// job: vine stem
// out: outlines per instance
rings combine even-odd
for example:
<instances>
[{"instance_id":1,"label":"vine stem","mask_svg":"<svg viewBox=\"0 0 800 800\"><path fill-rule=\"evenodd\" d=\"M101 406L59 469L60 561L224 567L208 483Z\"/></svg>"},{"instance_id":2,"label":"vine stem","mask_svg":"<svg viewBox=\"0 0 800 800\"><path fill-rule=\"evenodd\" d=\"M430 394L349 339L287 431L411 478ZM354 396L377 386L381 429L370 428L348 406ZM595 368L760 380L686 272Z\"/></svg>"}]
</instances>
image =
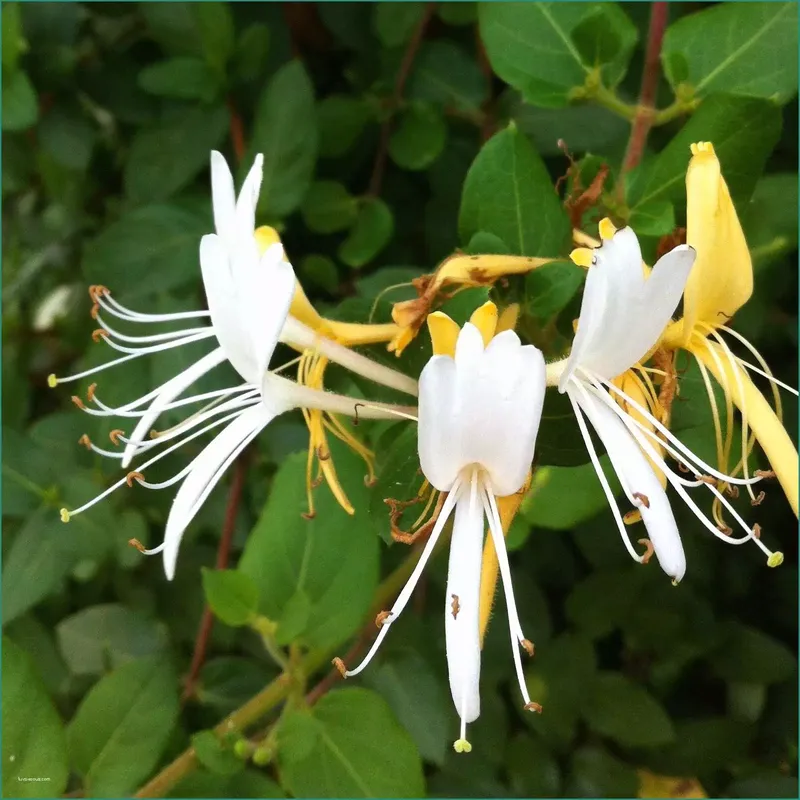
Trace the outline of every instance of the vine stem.
<instances>
[{"instance_id":1,"label":"vine stem","mask_svg":"<svg viewBox=\"0 0 800 800\"><path fill-rule=\"evenodd\" d=\"M662 43L667 24L669 11L666 0L652 2L644 67L639 99L633 122L631 134L623 161L622 174L626 173L638 165L642 157L649 132L656 118L655 100L660 72L660 56Z\"/></svg>"},{"instance_id":2,"label":"vine stem","mask_svg":"<svg viewBox=\"0 0 800 800\"><path fill-rule=\"evenodd\" d=\"M288 697L296 683L296 678L288 673L283 673L243 705L233 712L213 729L219 737L234 731L242 731L254 724ZM133 795L137 798L152 798L163 797L180 780L197 768L198 762L194 748L188 748ZM412 572L421 553L421 549L411 553L378 587L364 629L374 628L374 617L396 596ZM329 648L310 652L300 659L295 668L296 672L302 675L310 675L324 665L335 654ZM324 691L310 690L315 701L334 683L326 678L322 682L327 687ZM365 635L363 630L359 638L359 644Z\"/></svg>"},{"instance_id":3,"label":"vine stem","mask_svg":"<svg viewBox=\"0 0 800 800\"><path fill-rule=\"evenodd\" d=\"M382 124L381 128L379 144L372 170L367 195L371 197L377 197L380 193L388 152L393 116L402 101L403 91L426 30L431 20L436 7L436 2L428 2L405 50L396 78L393 92L389 105L390 112Z\"/></svg>"}]
</instances>

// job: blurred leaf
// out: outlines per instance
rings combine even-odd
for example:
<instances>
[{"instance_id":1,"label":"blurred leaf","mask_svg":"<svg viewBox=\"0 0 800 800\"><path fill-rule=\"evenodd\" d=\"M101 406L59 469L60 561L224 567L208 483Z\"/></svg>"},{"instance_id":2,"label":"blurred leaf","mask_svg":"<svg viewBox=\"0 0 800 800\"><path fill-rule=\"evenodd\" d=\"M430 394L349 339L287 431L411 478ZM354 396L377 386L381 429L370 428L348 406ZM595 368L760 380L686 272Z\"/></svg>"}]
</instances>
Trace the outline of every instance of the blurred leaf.
<instances>
[{"instance_id":1,"label":"blurred leaf","mask_svg":"<svg viewBox=\"0 0 800 800\"><path fill-rule=\"evenodd\" d=\"M512 254L534 256L558 256L566 246L570 230L570 224L543 163L527 139L512 123L486 143L471 166L464 185L459 218L459 229L461 240L466 243L478 231L496 234L511 250Z\"/></svg>"},{"instance_id":2,"label":"blurred leaf","mask_svg":"<svg viewBox=\"0 0 800 800\"><path fill-rule=\"evenodd\" d=\"M230 750L224 748L215 734L208 729L194 734L191 738L191 745L200 763L213 774L226 776L241 772L245 767L244 762L236 757Z\"/></svg>"},{"instance_id":3,"label":"blurred leaf","mask_svg":"<svg viewBox=\"0 0 800 800\"><path fill-rule=\"evenodd\" d=\"M62 620L56 629L60 649L71 672L76 675L97 675L140 657L158 654L167 648L166 632L163 625L141 613L118 604L103 604L88 607Z\"/></svg>"},{"instance_id":4,"label":"blurred leaf","mask_svg":"<svg viewBox=\"0 0 800 800\"><path fill-rule=\"evenodd\" d=\"M649 203L634 207L626 223L640 236L664 236L672 232L675 228L675 217L673 205L666 201L655 200Z\"/></svg>"},{"instance_id":5,"label":"blurred leaf","mask_svg":"<svg viewBox=\"0 0 800 800\"><path fill-rule=\"evenodd\" d=\"M604 571L591 574L574 587L566 603L567 618L591 638L599 638L605 636L615 628L621 625L637 596L639 588L637 584L630 579L630 569L615 571ZM615 531L604 531L606 536L617 536Z\"/></svg>"},{"instance_id":6,"label":"blurred leaf","mask_svg":"<svg viewBox=\"0 0 800 800\"><path fill-rule=\"evenodd\" d=\"M299 207L311 183L317 156L318 136L314 110L314 89L302 62L295 60L284 65L269 81L258 100L250 145L250 153L264 153L265 158L263 179L259 203L259 212L270 217L284 217Z\"/></svg>"},{"instance_id":7,"label":"blurred leaf","mask_svg":"<svg viewBox=\"0 0 800 800\"><path fill-rule=\"evenodd\" d=\"M217 775L201 770L186 776L173 787L167 796L177 798L220 798L224 797L239 798L282 798L286 796L274 781L254 769L245 769L235 775L227 776Z\"/></svg>"},{"instance_id":8,"label":"blurred leaf","mask_svg":"<svg viewBox=\"0 0 800 800\"><path fill-rule=\"evenodd\" d=\"M786 646L759 630L732 622L726 637L712 657L713 670L723 680L761 684L777 683L791 677L797 670L797 661L794 655Z\"/></svg>"},{"instance_id":9,"label":"blurred leaf","mask_svg":"<svg viewBox=\"0 0 800 800\"><path fill-rule=\"evenodd\" d=\"M728 786L727 791L731 797L738 798L762 797L779 798L793 798L798 796L798 777L771 773L763 775L740 779Z\"/></svg>"},{"instance_id":10,"label":"blurred leaf","mask_svg":"<svg viewBox=\"0 0 800 800\"><path fill-rule=\"evenodd\" d=\"M216 97L220 87L217 77L204 60L192 57L176 57L152 64L140 72L138 82L141 88L150 93L159 96L189 100L196 99L209 102Z\"/></svg>"},{"instance_id":11,"label":"blurred leaf","mask_svg":"<svg viewBox=\"0 0 800 800\"><path fill-rule=\"evenodd\" d=\"M232 626L246 625L255 616L258 605L258 589L249 576L236 570L214 569L202 568L203 587L206 599L214 614L226 624Z\"/></svg>"},{"instance_id":12,"label":"blurred leaf","mask_svg":"<svg viewBox=\"0 0 800 800\"><path fill-rule=\"evenodd\" d=\"M19 69L9 73L4 68L2 78L2 131L19 131L28 129L37 121L39 111L37 94L25 72Z\"/></svg>"},{"instance_id":13,"label":"blurred leaf","mask_svg":"<svg viewBox=\"0 0 800 800\"><path fill-rule=\"evenodd\" d=\"M72 169L82 172L88 166L97 137L96 129L79 109L59 105L51 109L40 121L38 133L42 146L61 164Z\"/></svg>"},{"instance_id":14,"label":"blurred leaf","mask_svg":"<svg viewBox=\"0 0 800 800\"><path fill-rule=\"evenodd\" d=\"M261 22L254 22L242 31L236 48L233 55L234 60L233 71L236 77L241 81L253 81L263 74L269 52L270 38L269 28Z\"/></svg>"},{"instance_id":15,"label":"blurred leaf","mask_svg":"<svg viewBox=\"0 0 800 800\"><path fill-rule=\"evenodd\" d=\"M452 1L437 6L436 12L440 19L450 25L465 25L473 23L477 20L477 3L473 2L463 2L459 0Z\"/></svg>"},{"instance_id":16,"label":"blurred leaf","mask_svg":"<svg viewBox=\"0 0 800 800\"><path fill-rule=\"evenodd\" d=\"M406 95L410 100L430 102L445 110L455 110L467 113L478 112L488 95L487 80L475 59L471 57L457 44L448 40L437 40L422 44L413 66ZM449 3L439 6L440 9L451 8L454 4Z\"/></svg>"},{"instance_id":17,"label":"blurred leaf","mask_svg":"<svg viewBox=\"0 0 800 800\"><path fill-rule=\"evenodd\" d=\"M221 73L232 53L234 46L234 26L233 15L230 4L226 2L205 2L201 4L189 3L197 23L203 55L209 64Z\"/></svg>"},{"instance_id":18,"label":"blurred leaf","mask_svg":"<svg viewBox=\"0 0 800 800\"><path fill-rule=\"evenodd\" d=\"M479 6L480 32L490 61L496 74L522 93L528 103L550 107L564 106L573 95L572 89L583 86L593 69L597 69L604 85L612 89L624 76L630 56L637 40L636 29L622 9L614 3L576 2L499 3L481 2Z\"/></svg>"},{"instance_id":19,"label":"blurred leaf","mask_svg":"<svg viewBox=\"0 0 800 800\"><path fill-rule=\"evenodd\" d=\"M634 212L639 207L647 207L656 201L676 201L681 207L685 207L685 174L691 156L690 145L698 141L711 141L722 166L722 171L736 205L743 204L749 197L780 134L781 126L780 108L765 100L730 97L726 95L712 95L705 101L668 145L652 161L646 161L629 185L627 201Z\"/></svg>"},{"instance_id":20,"label":"blurred leaf","mask_svg":"<svg viewBox=\"0 0 800 800\"><path fill-rule=\"evenodd\" d=\"M274 620L280 619L287 605L297 593L305 593L313 605L302 639L311 647L331 647L343 641L358 628L370 604L377 578L378 540L364 511L368 504L368 493L363 481L363 465L349 452L332 444L333 459L340 479L357 513L351 517L336 503L327 486L320 486L315 492L316 517L309 520L300 515L306 504L306 454L294 454L285 460L275 476L269 498L260 518L248 539L238 568L254 580L260 592L260 612ZM274 558L274 552L282 552L282 558Z\"/></svg>"},{"instance_id":21,"label":"blurred leaf","mask_svg":"<svg viewBox=\"0 0 800 800\"><path fill-rule=\"evenodd\" d=\"M357 219L358 213L358 200L350 194L344 185L335 181L317 181L311 185L301 208L304 221L309 229L318 233L333 233L351 227Z\"/></svg>"},{"instance_id":22,"label":"blurred leaf","mask_svg":"<svg viewBox=\"0 0 800 800\"><path fill-rule=\"evenodd\" d=\"M83 278L90 283L101 283L127 299L182 285L199 277L198 240L208 230L205 221L175 206L154 205L133 210L109 226L87 244L82 265Z\"/></svg>"},{"instance_id":23,"label":"blurred leaf","mask_svg":"<svg viewBox=\"0 0 800 800\"><path fill-rule=\"evenodd\" d=\"M342 156L350 150L356 142L370 118L369 106L362 100L351 96L334 94L322 99L316 107L320 141L320 156L330 158Z\"/></svg>"},{"instance_id":24,"label":"blurred leaf","mask_svg":"<svg viewBox=\"0 0 800 800\"><path fill-rule=\"evenodd\" d=\"M413 105L401 112L397 123L391 134L389 142L389 153L394 162L405 169L414 170L423 170L430 166L441 154L445 146L447 135L447 126L442 116L432 108L422 105Z\"/></svg>"},{"instance_id":25,"label":"blurred leaf","mask_svg":"<svg viewBox=\"0 0 800 800\"><path fill-rule=\"evenodd\" d=\"M575 420L574 412L566 395L551 389L546 391L541 423L536 446L537 463L542 466L572 467L585 464L590 460L585 443Z\"/></svg>"},{"instance_id":26,"label":"blurred leaf","mask_svg":"<svg viewBox=\"0 0 800 800\"><path fill-rule=\"evenodd\" d=\"M585 271L570 262L565 261L546 264L528 273L525 278L526 311L540 322L548 322L562 311L578 291L585 278Z\"/></svg>"},{"instance_id":27,"label":"blurred leaf","mask_svg":"<svg viewBox=\"0 0 800 800\"><path fill-rule=\"evenodd\" d=\"M423 759L441 765L451 744L449 735L452 713L452 706L445 687L440 681L431 664L418 653L408 649L383 660L364 675L365 682L373 689L379 692L388 703L400 723L412 737Z\"/></svg>"},{"instance_id":28,"label":"blurred leaf","mask_svg":"<svg viewBox=\"0 0 800 800\"><path fill-rule=\"evenodd\" d=\"M748 3L744 5L723 4L684 16L666 30L661 51L661 58L667 78L674 89L683 92L689 91L701 97L713 92L758 97L785 104L798 90L797 35L798 18L796 2L766 4Z\"/></svg>"},{"instance_id":29,"label":"blurred leaf","mask_svg":"<svg viewBox=\"0 0 800 800\"><path fill-rule=\"evenodd\" d=\"M778 173L766 175L758 181L749 204L742 209L742 222L756 269L769 263L797 246L798 238L798 186L793 173Z\"/></svg>"},{"instance_id":30,"label":"blurred leaf","mask_svg":"<svg viewBox=\"0 0 800 800\"><path fill-rule=\"evenodd\" d=\"M3 658L2 681L2 758L3 768L2 781L3 797L59 797L65 790L69 774L63 725L27 655L5 636L2 643Z\"/></svg>"},{"instance_id":31,"label":"blurred leaf","mask_svg":"<svg viewBox=\"0 0 800 800\"><path fill-rule=\"evenodd\" d=\"M198 701L205 705L212 706L221 713L227 713L243 703L267 684L273 675L268 665L259 661L230 656L224 656L211 659L205 663L201 672L196 694Z\"/></svg>"},{"instance_id":32,"label":"blurred leaf","mask_svg":"<svg viewBox=\"0 0 800 800\"><path fill-rule=\"evenodd\" d=\"M636 797L638 781L635 769L598 747L587 746L579 749L573 754L570 778L565 790L565 797Z\"/></svg>"},{"instance_id":33,"label":"blurred leaf","mask_svg":"<svg viewBox=\"0 0 800 800\"><path fill-rule=\"evenodd\" d=\"M63 692L69 680L69 672L63 659L57 649L53 632L35 618L31 613L16 620L5 628L5 632L11 640L31 658L35 670L50 695L57 695Z\"/></svg>"},{"instance_id":34,"label":"blurred leaf","mask_svg":"<svg viewBox=\"0 0 800 800\"><path fill-rule=\"evenodd\" d=\"M558 762L553 754L541 739L520 732L510 743L506 759L513 795L519 797L560 797L561 772Z\"/></svg>"},{"instance_id":35,"label":"blurred leaf","mask_svg":"<svg viewBox=\"0 0 800 800\"><path fill-rule=\"evenodd\" d=\"M2 22L2 64L3 70L12 72L16 69L19 58L27 49L27 44L23 35L20 11L20 4L16 2L8 2L3 5Z\"/></svg>"},{"instance_id":36,"label":"blurred leaf","mask_svg":"<svg viewBox=\"0 0 800 800\"><path fill-rule=\"evenodd\" d=\"M71 764L84 777L87 794L113 796L129 794L154 768L167 744L178 716L177 680L169 663L161 657L149 657L125 664L101 679L83 699L67 730Z\"/></svg>"},{"instance_id":37,"label":"blurred leaf","mask_svg":"<svg viewBox=\"0 0 800 800\"><path fill-rule=\"evenodd\" d=\"M399 3L377 3L372 6L373 20L373 26L378 38L385 47L389 48L401 46L407 42L423 15L425 4L414 0L409 2Z\"/></svg>"},{"instance_id":38,"label":"blurred leaf","mask_svg":"<svg viewBox=\"0 0 800 800\"><path fill-rule=\"evenodd\" d=\"M228 128L230 114L224 105L213 107L192 107L176 113L155 126L140 128L133 140L124 171L124 180L126 192L133 202L140 205L169 198L193 180L207 166L210 151L219 147Z\"/></svg>"},{"instance_id":39,"label":"blurred leaf","mask_svg":"<svg viewBox=\"0 0 800 800\"><path fill-rule=\"evenodd\" d=\"M388 205L382 199L368 197L362 201L356 221L348 236L338 249L338 258L348 266L358 269L370 262L380 253L392 238L394 231L394 217Z\"/></svg>"},{"instance_id":40,"label":"blurred leaf","mask_svg":"<svg viewBox=\"0 0 800 800\"><path fill-rule=\"evenodd\" d=\"M280 725L278 739L281 774L286 787L296 797L423 797L424 787L421 761L411 738L399 725L384 700L371 691L348 687L326 695L310 710L296 710L287 714Z\"/></svg>"},{"instance_id":41,"label":"blurred leaf","mask_svg":"<svg viewBox=\"0 0 800 800\"><path fill-rule=\"evenodd\" d=\"M675 732L669 717L661 705L642 687L617 673L605 672L598 675L592 685L588 701L583 711L586 721L593 730L609 737L622 745L650 747L665 744L675 739Z\"/></svg>"},{"instance_id":42,"label":"blurred leaf","mask_svg":"<svg viewBox=\"0 0 800 800\"><path fill-rule=\"evenodd\" d=\"M339 275L335 262L327 256L315 254L310 254L301 261L299 267L299 275L302 285L314 288L321 289L331 294L335 294L339 286Z\"/></svg>"}]
</instances>

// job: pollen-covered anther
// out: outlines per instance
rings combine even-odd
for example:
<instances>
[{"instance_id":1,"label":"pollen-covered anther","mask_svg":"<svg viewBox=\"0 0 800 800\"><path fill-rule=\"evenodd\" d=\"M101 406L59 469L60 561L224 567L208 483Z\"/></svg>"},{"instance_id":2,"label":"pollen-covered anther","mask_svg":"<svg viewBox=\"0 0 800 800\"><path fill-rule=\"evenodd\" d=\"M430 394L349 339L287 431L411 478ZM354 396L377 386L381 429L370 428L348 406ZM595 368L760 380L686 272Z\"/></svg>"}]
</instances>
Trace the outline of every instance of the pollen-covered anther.
<instances>
[{"instance_id":1,"label":"pollen-covered anther","mask_svg":"<svg viewBox=\"0 0 800 800\"><path fill-rule=\"evenodd\" d=\"M623 522L627 525L631 525L641 521L642 519L641 513L638 509L634 509L627 512L623 515Z\"/></svg>"},{"instance_id":2,"label":"pollen-covered anther","mask_svg":"<svg viewBox=\"0 0 800 800\"><path fill-rule=\"evenodd\" d=\"M771 470L761 470L759 469L754 472L755 476L760 478L767 479L772 479L776 478L776 473Z\"/></svg>"},{"instance_id":3,"label":"pollen-covered anther","mask_svg":"<svg viewBox=\"0 0 800 800\"><path fill-rule=\"evenodd\" d=\"M127 474L125 481L127 485L132 488L134 479L138 482L144 481L144 474L140 472L136 471L132 471Z\"/></svg>"},{"instance_id":4,"label":"pollen-covered anther","mask_svg":"<svg viewBox=\"0 0 800 800\"><path fill-rule=\"evenodd\" d=\"M756 523L753 525L752 532L753 536L756 540L761 538L761 528L760 524Z\"/></svg>"},{"instance_id":5,"label":"pollen-covered anther","mask_svg":"<svg viewBox=\"0 0 800 800\"><path fill-rule=\"evenodd\" d=\"M109 294L109 290L103 285L98 284L89 286L88 290L90 298L95 304L99 303L99 299L104 295Z\"/></svg>"},{"instance_id":6,"label":"pollen-covered anther","mask_svg":"<svg viewBox=\"0 0 800 800\"><path fill-rule=\"evenodd\" d=\"M638 539L638 543L645 547L645 552L641 558L641 564L647 564L650 560L654 553L654 546L649 538Z\"/></svg>"},{"instance_id":7,"label":"pollen-covered anther","mask_svg":"<svg viewBox=\"0 0 800 800\"><path fill-rule=\"evenodd\" d=\"M392 612L383 610L376 615L375 622L376 627L381 628L392 615Z\"/></svg>"},{"instance_id":8,"label":"pollen-covered anther","mask_svg":"<svg viewBox=\"0 0 800 800\"><path fill-rule=\"evenodd\" d=\"M68 523L70 520L70 514L69 510L65 508L60 508L60 518L63 523Z\"/></svg>"},{"instance_id":9,"label":"pollen-covered anther","mask_svg":"<svg viewBox=\"0 0 800 800\"><path fill-rule=\"evenodd\" d=\"M740 493L739 491L739 487L735 485L728 485L725 491L734 499L738 499ZM764 495L763 491L761 494Z\"/></svg>"},{"instance_id":10,"label":"pollen-covered anther","mask_svg":"<svg viewBox=\"0 0 800 800\"><path fill-rule=\"evenodd\" d=\"M543 709L541 704L534 702L530 702L524 705L524 710L534 712L540 714L542 713Z\"/></svg>"},{"instance_id":11,"label":"pollen-covered anther","mask_svg":"<svg viewBox=\"0 0 800 800\"><path fill-rule=\"evenodd\" d=\"M98 316L100 308L99 304L95 303L90 310L90 315L92 319L96 320Z\"/></svg>"},{"instance_id":12,"label":"pollen-covered anther","mask_svg":"<svg viewBox=\"0 0 800 800\"><path fill-rule=\"evenodd\" d=\"M71 397L71 401L80 409L85 411L85 406L83 402L78 396L74 395Z\"/></svg>"},{"instance_id":13,"label":"pollen-covered anther","mask_svg":"<svg viewBox=\"0 0 800 800\"><path fill-rule=\"evenodd\" d=\"M717 527L723 535L727 536L731 536L733 532L731 527L723 524L718 524Z\"/></svg>"},{"instance_id":14,"label":"pollen-covered anther","mask_svg":"<svg viewBox=\"0 0 800 800\"><path fill-rule=\"evenodd\" d=\"M342 659L338 657L334 657L331 662L332 664L338 671L343 678L347 678L347 669Z\"/></svg>"},{"instance_id":15,"label":"pollen-covered anther","mask_svg":"<svg viewBox=\"0 0 800 800\"><path fill-rule=\"evenodd\" d=\"M146 549L142 543L136 538L132 538L128 540L128 544L136 549L141 553L144 553Z\"/></svg>"},{"instance_id":16,"label":"pollen-covered anther","mask_svg":"<svg viewBox=\"0 0 800 800\"><path fill-rule=\"evenodd\" d=\"M714 477L707 475L696 475L696 479L704 483L710 485L715 486L719 483Z\"/></svg>"},{"instance_id":17,"label":"pollen-covered anther","mask_svg":"<svg viewBox=\"0 0 800 800\"><path fill-rule=\"evenodd\" d=\"M784 562L784 557L783 553L779 551L774 551L769 557L767 561L767 565L772 568L780 566Z\"/></svg>"},{"instance_id":18,"label":"pollen-covered anther","mask_svg":"<svg viewBox=\"0 0 800 800\"><path fill-rule=\"evenodd\" d=\"M756 497L751 500L751 505L756 506L760 505L764 500L766 495L765 491L761 490Z\"/></svg>"},{"instance_id":19,"label":"pollen-covered anther","mask_svg":"<svg viewBox=\"0 0 800 800\"><path fill-rule=\"evenodd\" d=\"M472 746L470 742L463 738L460 738L453 743L454 750L458 753L470 753L472 750Z\"/></svg>"},{"instance_id":20,"label":"pollen-covered anther","mask_svg":"<svg viewBox=\"0 0 800 800\"><path fill-rule=\"evenodd\" d=\"M331 453L326 449L322 446L318 446L316 450L316 454L319 461L328 461L331 457Z\"/></svg>"},{"instance_id":21,"label":"pollen-covered anther","mask_svg":"<svg viewBox=\"0 0 800 800\"><path fill-rule=\"evenodd\" d=\"M301 512L301 517L309 521L315 519L316 515L316 511L310 511L308 512Z\"/></svg>"},{"instance_id":22,"label":"pollen-covered anther","mask_svg":"<svg viewBox=\"0 0 800 800\"><path fill-rule=\"evenodd\" d=\"M92 448L92 444L90 439L87 434L83 434L78 440L78 444L83 446L90 451Z\"/></svg>"},{"instance_id":23,"label":"pollen-covered anther","mask_svg":"<svg viewBox=\"0 0 800 800\"><path fill-rule=\"evenodd\" d=\"M452 593L451 598L452 598L451 607L451 612L454 620L457 619L458 614L460 610L460 606L459 599L458 595Z\"/></svg>"},{"instance_id":24,"label":"pollen-covered anther","mask_svg":"<svg viewBox=\"0 0 800 800\"><path fill-rule=\"evenodd\" d=\"M645 495L639 492L633 492L632 495L634 498L638 499L645 508L650 508L650 503L649 498Z\"/></svg>"},{"instance_id":25,"label":"pollen-covered anther","mask_svg":"<svg viewBox=\"0 0 800 800\"><path fill-rule=\"evenodd\" d=\"M91 336L92 340L96 343L103 339L109 336L109 332L101 328L99 328L92 331Z\"/></svg>"},{"instance_id":26,"label":"pollen-covered anther","mask_svg":"<svg viewBox=\"0 0 800 800\"><path fill-rule=\"evenodd\" d=\"M89 385L87 389L87 398L89 402L94 402L95 398L95 394L97 386L96 382Z\"/></svg>"},{"instance_id":27,"label":"pollen-covered anther","mask_svg":"<svg viewBox=\"0 0 800 800\"><path fill-rule=\"evenodd\" d=\"M49 388L54 388L57 386L58 382L57 376L54 374L50 374L47 379L47 383Z\"/></svg>"},{"instance_id":28,"label":"pollen-covered anther","mask_svg":"<svg viewBox=\"0 0 800 800\"><path fill-rule=\"evenodd\" d=\"M527 639L523 639L519 642L523 648L527 653L529 657L533 657L535 653L535 647L533 643Z\"/></svg>"},{"instance_id":29,"label":"pollen-covered anther","mask_svg":"<svg viewBox=\"0 0 800 800\"><path fill-rule=\"evenodd\" d=\"M120 442L119 437L124 436L124 431L121 429L115 429L109 432L109 439L115 446L119 446Z\"/></svg>"},{"instance_id":30,"label":"pollen-covered anther","mask_svg":"<svg viewBox=\"0 0 800 800\"><path fill-rule=\"evenodd\" d=\"M313 479L310 483L311 489L315 489L322 485L324 480L324 476L320 475Z\"/></svg>"},{"instance_id":31,"label":"pollen-covered anther","mask_svg":"<svg viewBox=\"0 0 800 800\"><path fill-rule=\"evenodd\" d=\"M366 487L371 488L375 486L377 482L377 477L374 475L365 475L363 480Z\"/></svg>"}]
</instances>

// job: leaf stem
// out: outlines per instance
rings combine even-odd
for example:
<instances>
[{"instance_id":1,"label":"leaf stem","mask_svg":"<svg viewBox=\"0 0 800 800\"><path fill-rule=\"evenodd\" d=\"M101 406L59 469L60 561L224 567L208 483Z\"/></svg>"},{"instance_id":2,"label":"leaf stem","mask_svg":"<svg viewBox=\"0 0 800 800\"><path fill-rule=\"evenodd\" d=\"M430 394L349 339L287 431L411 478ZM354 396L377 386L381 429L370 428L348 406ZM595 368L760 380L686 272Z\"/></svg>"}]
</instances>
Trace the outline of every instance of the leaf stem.
<instances>
[{"instance_id":1,"label":"leaf stem","mask_svg":"<svg viewBox=\"0 0 800 800\"><path fill-rule=\"evenodd\" d=\"M629 121L633 121L637 112L637 107L631 104L626 103L619 98L616 93L610 90L599 82L588 94L587 96L599 105L608 109Z\"/></svg>"}]
</instances>

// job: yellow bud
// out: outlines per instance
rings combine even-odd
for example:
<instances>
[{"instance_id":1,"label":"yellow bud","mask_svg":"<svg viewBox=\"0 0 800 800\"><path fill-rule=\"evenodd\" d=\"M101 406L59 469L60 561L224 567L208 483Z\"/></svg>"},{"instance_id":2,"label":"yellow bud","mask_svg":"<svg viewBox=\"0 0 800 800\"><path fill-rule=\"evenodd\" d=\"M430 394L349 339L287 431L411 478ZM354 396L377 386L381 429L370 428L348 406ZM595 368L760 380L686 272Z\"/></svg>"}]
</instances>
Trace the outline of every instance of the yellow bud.
<instances>
[{"instance_id":1,"label":"yellow bud","mask_svg":"<svg viewBox=\"0 0 800 800\"><path fill-rule=\"evenodd\" d=\"M687 208L687 243L696 250L697 256L685 288L683 333L684 341L688 340L694 327L699 323L705 323L714 327L724 325L751 296L753 288L752 264L747 244L726 183L721 173L720 163L710 142L699 142L691 146L692 157L686 174Z\"/></svg>"}]
</instances>

